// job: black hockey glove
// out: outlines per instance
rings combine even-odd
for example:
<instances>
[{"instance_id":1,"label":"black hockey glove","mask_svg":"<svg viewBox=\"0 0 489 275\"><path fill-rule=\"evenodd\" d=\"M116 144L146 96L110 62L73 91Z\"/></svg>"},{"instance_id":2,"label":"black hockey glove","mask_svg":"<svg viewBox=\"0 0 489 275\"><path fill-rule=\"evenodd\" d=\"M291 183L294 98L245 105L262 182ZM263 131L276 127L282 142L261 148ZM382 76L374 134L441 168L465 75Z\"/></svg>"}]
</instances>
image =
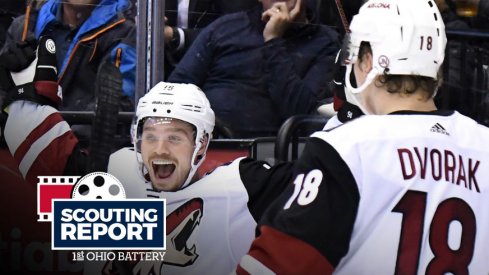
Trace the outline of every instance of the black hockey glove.
<instances>
[{"instance_id":1,"label":"black hockey glove","mask_svg":"<svg viewBox=\"0 0 489 275\"><path fill-rule=\"evenodd\" d=\"M36 49L36 44L32 41L17 44L10 48L5 53L0 56L0 84L3 90L7 92L6 97L3 102L2 111L6 111L6 109L13 101L24 100L35 102L42 105L50 105L56 108L62 99L62 91L57 82L57 70L56 49L54 41L48 37L41 37Z\"/></svg>"}]
</instances>

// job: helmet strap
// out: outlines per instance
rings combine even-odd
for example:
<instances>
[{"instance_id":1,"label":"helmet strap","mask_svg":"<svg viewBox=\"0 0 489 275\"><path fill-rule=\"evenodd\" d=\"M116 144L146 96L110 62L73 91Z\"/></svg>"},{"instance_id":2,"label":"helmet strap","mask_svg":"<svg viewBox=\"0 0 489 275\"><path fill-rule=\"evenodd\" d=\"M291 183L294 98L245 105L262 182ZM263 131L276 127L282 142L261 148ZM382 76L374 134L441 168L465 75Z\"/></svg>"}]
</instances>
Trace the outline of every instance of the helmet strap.
<instances>
[{"instance_id":1,"label":"helmet strap","mask_svg":"<svg viewBox=\"0 0 489 275\"><path fill-rule=\"evenodd\" d=\"M193 154L192 153L191 164L190 162L191 167L188 175L186 180L182 186L180 188L184 188L188 186L191 182L195 174L200 166L205 160L206 153L209 145L211 136L210 135L206 144L206 147L202 156L198 161L199 162L195 163L196 158L199 151L203 145L203 137L204 139L206 134L205 132L201 133L203 134L197 133L195 143L196 145Z\"/></svg>"},{"instance_id":2,"label":"helmet strap","mask_svg":"<svg viewBox=\"0 0 489 275\"><path fill-rule=\"evenodd\" d=\"M374 68L368 73L366 78L363 84L358 87L354 88L350 81L350 77L352 72L353 64L349 64L346 66L345 83L346 88L345 90L345 94L347 101L358 106L364 114L371 114L371 112L368 112L365 107L362 103L361 97L362 97L361 93L372 83L379 74L375 68Z\"/></svg>"}]
</instances>

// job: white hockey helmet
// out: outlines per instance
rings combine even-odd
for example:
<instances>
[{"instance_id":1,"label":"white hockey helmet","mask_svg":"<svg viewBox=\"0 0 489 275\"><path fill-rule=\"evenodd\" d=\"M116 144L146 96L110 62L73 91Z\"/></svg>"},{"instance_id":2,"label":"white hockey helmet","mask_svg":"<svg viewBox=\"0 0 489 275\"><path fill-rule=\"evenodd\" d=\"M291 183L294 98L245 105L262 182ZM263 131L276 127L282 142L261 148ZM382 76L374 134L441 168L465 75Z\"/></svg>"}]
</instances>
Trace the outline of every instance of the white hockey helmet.
<instances>
[{"instance_id":1,"label":"white hockey helmet","mask_svg":"<svg viewBox=\"0 0 489 275\"><path fill-rule=\"evenodd\" d=\"M345 76L346 92L347 100L361 107L365 113L364 107L360 104L359 95L377 76L386 73L390 75L416 75L429 77L436 79L443 62L447 42L444 23L434 0L370 0L361 7L358 14L353 17L350 28L351 32L345 38L344 50L345 62L347 67ZM350 76L352 71L352 67L357 61L360 45L364 41L370 43L373 57L373 68L364 83L359 87L353 87Z\"/></svg>"},{"instance_id":2,"label":"white hockey helmet","mask_svg":"<svg viewBox=\"0 0 489 275\"><path fill-rule=\"evenodd\" d=\"M149 92L139 99L136 112L136 116L131 129L131 135L143 178L147 172L147 168L144 165L140 154L141 150L141 144L140 140L145 119L155 117L172 118L187 122L194 126L196 130L195 141L195 148L192 155L189 174L186 180L181 187L182 188L188 185L198 168L203 162L205 158L205 152L196 164L194 162L198 152L203 144L204 138L207 134L210 142L215 123L215 115L206 96L200 88L193 84L183 84L160 82L152 88ZM209 144L209 141L207 144L206 151Z\"/></svg>"}]
</instances>

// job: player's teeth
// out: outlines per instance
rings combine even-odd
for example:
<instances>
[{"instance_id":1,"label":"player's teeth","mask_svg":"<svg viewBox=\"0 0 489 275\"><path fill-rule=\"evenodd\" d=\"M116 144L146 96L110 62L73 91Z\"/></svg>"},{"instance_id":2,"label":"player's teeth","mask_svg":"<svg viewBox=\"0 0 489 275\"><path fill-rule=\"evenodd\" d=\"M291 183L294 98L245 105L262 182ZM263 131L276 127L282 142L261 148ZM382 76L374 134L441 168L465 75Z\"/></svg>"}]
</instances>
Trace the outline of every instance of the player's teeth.
<instances>
[{"instance_id":1,"label":"player's teeth","mask_svg":"<svg viewBox=\"0 0 489 275\"><path fill-rule=\"evenodd\" d=\"M155 165L167 165L172 164L172 162L167 160L153 160L152 164L153 163Z\"/></svg>"}]
</instances>

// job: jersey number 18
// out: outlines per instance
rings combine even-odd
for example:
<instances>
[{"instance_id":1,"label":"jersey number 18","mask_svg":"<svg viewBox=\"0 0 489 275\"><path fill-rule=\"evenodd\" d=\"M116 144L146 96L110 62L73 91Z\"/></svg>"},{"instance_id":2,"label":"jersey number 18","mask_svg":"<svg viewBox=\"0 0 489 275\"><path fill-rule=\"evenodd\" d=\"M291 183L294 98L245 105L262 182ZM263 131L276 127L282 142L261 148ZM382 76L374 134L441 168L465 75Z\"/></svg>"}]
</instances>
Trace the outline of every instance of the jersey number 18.
<instances>
[{"instance_id":1,"label":"jersey number 18","mask_svg":"<svg viewBox=\"0 0 489 275\"><path fill-rule=\"evenodd\" d=\"M449 272L453 274L469 274L468 267L473 257L476 231L476 221L474 213L470 206L464 201L458 198L450 198L441 202L437 207L429 228L429 244L434 255L427 267L425 274L443 274ZM395 274L417 274L425 216L426 202L427 196L426 192L414 191L408 191L391 211L403 214L401 233L397 257ZM458 221L461 225L460 247L456 250L451 249L448 243L450 225L452 221Z\"/></svg>"}]
</instances>

